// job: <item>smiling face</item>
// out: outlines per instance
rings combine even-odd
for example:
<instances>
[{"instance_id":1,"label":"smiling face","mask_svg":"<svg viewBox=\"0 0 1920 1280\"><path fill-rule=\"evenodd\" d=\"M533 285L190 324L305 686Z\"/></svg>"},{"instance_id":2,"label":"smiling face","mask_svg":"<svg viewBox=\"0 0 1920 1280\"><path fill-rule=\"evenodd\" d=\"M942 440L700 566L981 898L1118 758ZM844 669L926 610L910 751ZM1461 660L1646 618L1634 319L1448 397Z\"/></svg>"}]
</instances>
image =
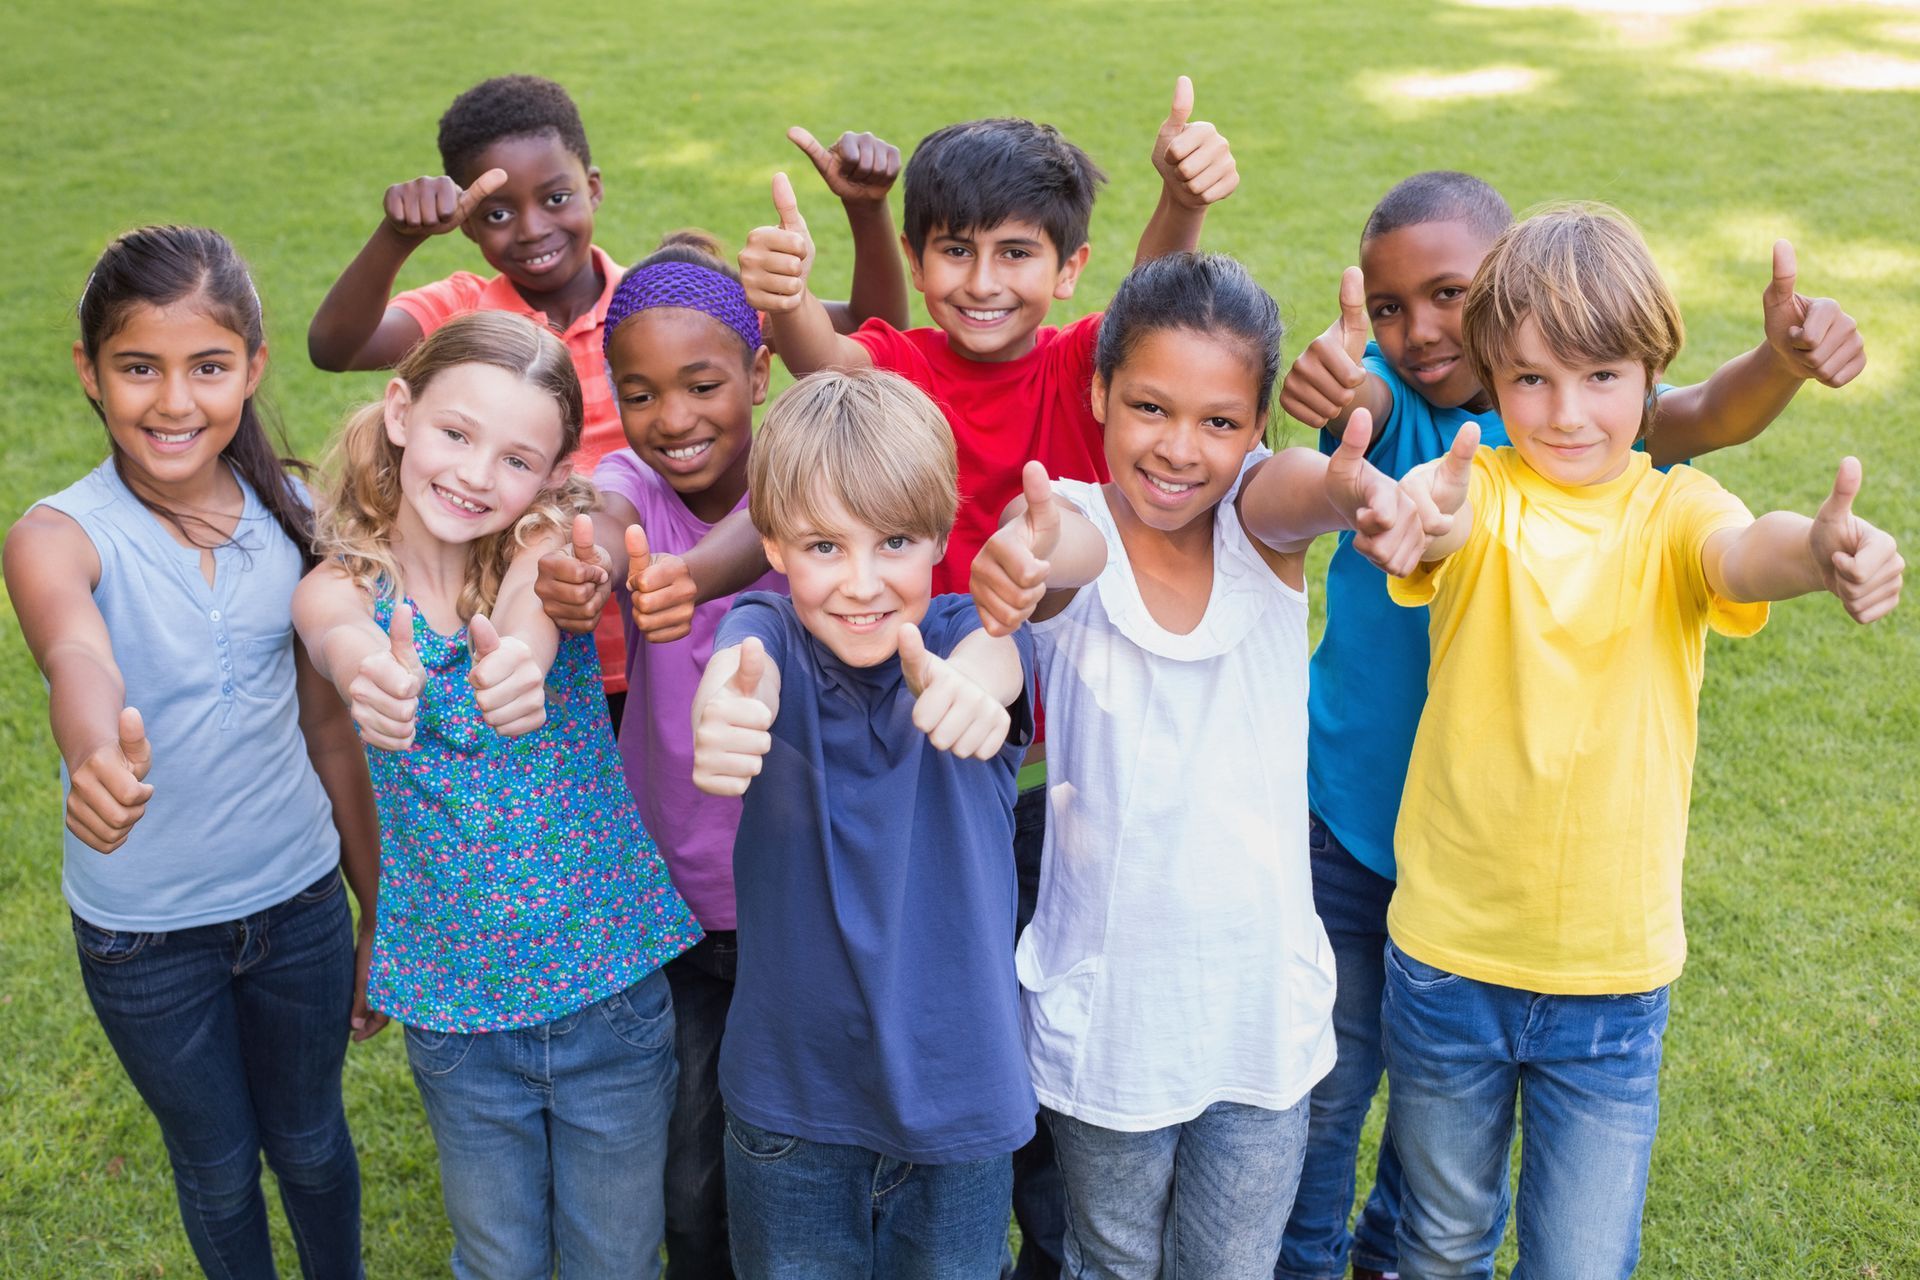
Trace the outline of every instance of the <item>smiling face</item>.
<instances>
[{"instance_id":1,"label":"smiling face","mask_svg":"<svg viewBox=\"0 0 1920 1280\"><path fill-rule=\"evenodd\" d=\"M463 181L468 182L495 167L507 173L507 182L478 206L463 228L490 265L530 298L586 288L594 280L591 250L595 211L602 197L599 169L587 167L553 132L501 139L480 152Z\"/></svg>"},{"instance_id":2,"label":"smiling face","mask_svg":"<svg viewBox=\"0 0 1920 1280\"><path fill-rule=\"evenodd\" d=\"M257 387L267 359L264 346L249 357L244 337L209 317L196 299L186 299L163 307L136 303L89 360L81 342L74 349L76 367L87 395L100 405L109 434L121 453L129 476L157 490L189 486L202 479L237 431L246 402Z\"/></svg>"},{"instance_id":3,"label":"smiling face","mask_svg":"<svg viewBox=\"0 0 1920 1280\"><path fill-rule=\"evenodd\" d=\"M1576 487L1603 483L1622 475L1642 426L1648 388L1647 371L1633 359L1560 358L1546 343L1533 316L1528 316L1514 335L1512 362L1496 368L1493 391L1511 443L1534 471L1561 486Z\"/></svg>"},{"instance_id":4,"label":"smiling face","mask_svg":"<svg viewBox=\"0 0 1920 1280\"><path fill-rule=\"evenodd\" d=\"M958 235L940 226L929 231L923 252L916 254L907 246L914 287L924 295L930 318L947 336L952 348L967 358L988 362L1015 360L1033 350L1036 330L1044 323L1052 301L1071 297L1090 249L1084 244L1062 262L1048 232L1036 224L1011 219L990 228L975 228Z\"/></svg>"},{"instance_id":5,"label":"smiling face","mask_svg":"<svg viewBox=\"0 0 1920 1280\"><path fill-rule=\"evenodd\" d=\"M1240 344L1184 329L1159 329L1141 335L1114 370L1110 382L1095 378L1092 395L1094 415L1104 424L1106 454L1115 487L1141 523L1164 533L1182 529L1214 510L1238 475L1246 455L1262 440L1266 417L1258 409L1261 372L1252 353Z\"/></svg>"},{"instance_id":6,"label":"smiling face","mask_svg":"<svg viewBox=\"0 0 1920 1280\"><path fill-rule=\"evenodd\" d=\"M1442 409L1467 405L1483 397L1483 391L1464 357L1461 336L1461 312L1469 284L1493 241L1466 221L1436 221L1403 226L1363 242L1360 257L1373 336L1388 364L1429 403Z\"/></svg>"},{"instance_id":7,"label":"smiling face","mask_svg":"<svg viewBox=\"0 0 1920 1280\"><path fill-rule=\"evenodd\" d=\"M384 402L387 437L402 451L399 470L403 524L409 510L421 531L444 543L461 544L508 528L525 513L544 486L563 475L564 461L558 456L564 436L560 408L549 395L507 370L472 362L443 370L416 396L401 378L390 381Z\"/></svg>"},{"instance_id":8,"label":"smiling face","mask_svg":"<svg viewBox=\"0 0 1920 1280\"><path fill-rule=\"evenodd\" d=\"M945 553L945 539L929 539L906 533L878 530L853 517L839 500L819 487L815 491L811 511L792 536L763 539L770 565L787 577L795 610L803 626L847 666L864 668L878 665L897 655L899 626L921 621L930 602L932 569Z\"/></svg>"},{"instance_id":9,"label":"smiling face","mask_svg":"<svg viewBox=\"0 0 1920 1280\"><path fill-rule=\"evenodd\" d=\"M656 307L637 313L620 325L609 342L608 357L625 437L635 453L680 494L697 517L712 523L731 510L746 491L748 450L754 407L766 399L770 364L765 346L749 357L736 333L708 314L679 307Z\"/></svg>"}]
</instances>

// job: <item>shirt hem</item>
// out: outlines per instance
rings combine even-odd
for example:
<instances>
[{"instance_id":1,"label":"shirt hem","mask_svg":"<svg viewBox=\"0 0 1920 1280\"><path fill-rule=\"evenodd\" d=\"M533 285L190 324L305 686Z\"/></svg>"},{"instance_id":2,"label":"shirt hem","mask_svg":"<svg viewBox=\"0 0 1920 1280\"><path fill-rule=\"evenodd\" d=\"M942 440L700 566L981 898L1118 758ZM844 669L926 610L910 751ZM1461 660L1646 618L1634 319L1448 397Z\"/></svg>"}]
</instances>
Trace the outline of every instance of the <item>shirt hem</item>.
<instances>
[{"instance_id":1,"label":"shirt hem","mask_svg":"<svg viewBox=\"0 0 1920 1280\"><path fill-rule=\"evenodd\" d=\"M614 971L627 975L587 989L592 992L567 1008L518 1017L510 1021L486 1024L449 1022L432 1016L414 1017L397 1006L383 1002L387 994L369 989L368 1002L371 1007L408 1027L444 1034L482 1034L530 1029L572 1016L643 980L689 949L696 939L670 955L636 961L630 970Z\"/></svg>"},{"instance_id":2,"label":"shirt hem","mask_svg":"<svg viewBox=\"0 0 1920 1280\"><path fill-rule=\"evenodd\" d=\"M1545 995L1595 996L1637 994L1655 990L1676 980L1683 970L1686 957L1684 950L1676 959L1640 973L1583 975L1543 971L1494 962L1430 944L1418 938L1389 929L1394 945L1422 963L1477 982Z\"/></svg>"},{"instance_id":3,"label":"shirt hem","mask_svg":"<svg viewBox=\"0 0 1920 1280\"><path fill-rule=\"evenodd\" d=\"M1036 1095L1043 1107L1080 1121L1119 1132L1145 1132L1165 1128L1192 1120L1217 1103L1227 1102L1284 1112L1299 1103L1331 1070L1334 1064L1334 1041L1329 1033L1303 1079L1288 1091L1279 1093L1258 1089L1230 1086L1212 1090L1201 1098L1167 1110L1147 1115L1127 1114L1074 1102L1065 1096L1036 1086Z\"/></svg>"},{"instance_id":4,"label":"shirt hem","mask_svg":"<svg viewBox=\"0 0 1920 1280\"><path fill-rule=\"evenodd\" d=\"M1001 1137L977 1140L935 1148L909 1148L857 1126L816 1125L784 1117L777 1112L759 1110L752 1102L743 1103L722 1088L723 1096L727 1109L755 1127L817 1143L854 1146L909 1163L942 1164L959 1164L1010 1155L1031 1140L1035 1131L1033 1117Z\"/></svg>"},{"instance_id":5,"label":"shirt hem","mask_svg":"<svg viewBox=\"0 0 1920 1280\"><path fill-rule=\"evenodd\" d=\"M335 842L330 850L272 889L260 892L229 906L195 912L180 919L130 916L97 910L85 904L69 877L62 871L62 894L73 913L98 928L120 932L164 933L230 922L282 904L340 865L338 846ZM103 856L88 850L88 856Z\"/></svg>"}]
</instances>

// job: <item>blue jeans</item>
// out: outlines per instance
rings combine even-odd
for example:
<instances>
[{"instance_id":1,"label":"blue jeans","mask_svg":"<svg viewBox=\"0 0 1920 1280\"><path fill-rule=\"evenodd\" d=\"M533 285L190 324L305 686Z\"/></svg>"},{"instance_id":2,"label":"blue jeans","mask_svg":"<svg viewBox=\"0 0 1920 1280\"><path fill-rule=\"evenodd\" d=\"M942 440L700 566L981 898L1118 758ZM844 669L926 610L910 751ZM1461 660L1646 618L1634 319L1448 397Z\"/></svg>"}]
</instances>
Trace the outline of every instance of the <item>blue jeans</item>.
<instances>
[{"instance_id":1,"label":"blue jeans","mask_svg":"<svg viewBox=\"0 0 1920 1280\"><path fill-rule=\"evenodd\" d=\"M1304 1098L1283 1112L1223 1101L1184 1123L1142 1132L1113 1131L1046 1109L1066 1187L1068 1222L1065 1244L1065 1272L1068 1276L1152 1280L1162 1275L1227 1280L1264 1280L1274 1267L1281 1230L1298 1180L1307 1131L1308 1101Z\"/></svg>"},{"instance_id":2,"label":"blue jeans","mask_svg":"<svg viewBox=\"0 0 1920 1280\"><path fill-rule=\"evenodd\" d=\"M678 1090L669 1128L665 1178L665 1232L668 1280L731 1280L724 1158L726 1121L717 1078L718 1055L735 984L738 956L736 932L709 930L698 944L663 967L673 995Z\"/></svg>"},{"instance_id":3,"label":"blue jeans","mask_svg":"<svg viewBox=\"0 0 1920 1280\"><path fill-rule=\"evenodd\" d=\"M276 1276L258 1167L262 1148L279 1181L280 1196L306 1278L361 1278L359 1173L342 1103L341 1082L352 996L354 936L341 878L331 871L306 890L262 912L215 925L153 933L105 930L74 916L73 926L85 988L114 1051L159 1125L170 1158L181 1217L194 1255L206 1274L237 1280L271 1280Z\"/></svg>"},{"instance_id":4,"label":"blue jeans","mask_svg":"<svg viewBox=\"0 0 1920 1280\"><path fill-rule=\"evenodd\" d=\"M1489 1276L1509 1203L1508 1165L1517 1097L1522 1131L1517 1223L1519 1254L1512 1280L1610 1280L1631 1275L1637 1262L1648 1167L1658 1119L1658 1076L1668 1015L1668 990L1597 996L1548 995L1483 983L1424 964L1389 943L1384 1009L1391 1103L1388 1119L1403 1165L1405 1187L1397 1254L1403 1278Z\"/></svg>"},{"instance_id":5,"label":"blue jeans","mask_svg":"<svg viewBox=\"0 0 1920 1280\"><path fill-rule=\"evenodd\" d=\"M1022 1245L1017 1264L1010 1270L1010 1280L1055 1280L1061 1274L1066 1218L1064 1186L1047 1124L1038 1124L1032 1139L1013 1154L1013 1213L1021 1231ZM1047 813L1046 787L1036 786L1021 792L1016 802L1014 848L1018 887L1016 937L1031 921L1037 901Z\"/></svg>"},{"instance_id":6,"label":"blue jeans","mask_svg":"<svg viewBox=\"0 0 1920 1280\"><path fill-rule=\"evenodd\" d=\"M1350 1234L1348 1226L1355 1194L1356 1166L1364 1123L1384 1069L1381 1014L1387 912L1395 884L1359 863L1316 815L1310 815L1309 840L1315 905L1336 956L1337 982L1333 1019L1337 1050L1336 1064L1312 1092L1306 1149L1298 1191L1282 1237L1276 1280L1343 1280L1350 1263L1388 1273L1395 1270L1395 1238L1400 1209L1402 1175L1390 1137L1382 1137L1372 1191Z\"/></svg>"},{"instance_id":7,"label":"blue jeans","mask_svg":"<svg viewBox=\"0 0 1920 1280\"><path fill-rule=\"evenodd\" d=\"M1009 1156L952 1164L912 1164L856 1146L820 1143L764 1129L727 1114L726 1168L733 1261L739 1275L750 1280L989 1280L999 1274L1006 1248L1012 1174Z\"/></svg>"},{"instance_id":8,"label":"blue jeans","mask_svg":"<svg viewBox=\"0 0 1920 1280\"><path fill-rule=\"evenodd\" d=\"M667 979L657 970L627 988L560 1019L528 1028L474 1033L444 1033L406 1027L406 1050L438 1149L443 1197L455 1240L451 1269L458 1280L515 1280L552 1274L557 1259L561 1275L657 1277L664 1216L662 1182L676 1071L672 1049L674 1020Z\"/></svg>"}]
</instances>

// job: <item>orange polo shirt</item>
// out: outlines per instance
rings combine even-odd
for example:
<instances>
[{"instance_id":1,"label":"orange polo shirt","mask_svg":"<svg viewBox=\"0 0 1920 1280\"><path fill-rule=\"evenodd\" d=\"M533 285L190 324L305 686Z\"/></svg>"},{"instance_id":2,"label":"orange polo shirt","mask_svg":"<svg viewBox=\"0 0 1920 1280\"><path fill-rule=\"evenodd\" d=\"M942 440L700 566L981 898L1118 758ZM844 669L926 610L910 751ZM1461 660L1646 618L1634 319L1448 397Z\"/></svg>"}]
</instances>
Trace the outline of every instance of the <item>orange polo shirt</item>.
<instances>
[{"instance_id":1,"label":"orange polo shirt","mask_svg":"<svg viewBox=\"0 0 1920 1280\"><path fill-rule=\"evenodd\" d=\"M597 245L591 247L592 258L605 284L594 306L559 335L569 350L581 385L584 413L582 441L573 461L576 473L590 477L602 456L626 445L608 374L603 347L603 331L609 305L624 269ZM496 310L523 315L550 329L554 328L546 314L531 307L503 274L488 280L469 272L458 272L446 279L396 295L389 305L406 313L429 335L453 317L473 311ZM626 690L626 663L621 618L611 599L595 633L605 691L612 693Z\"/></svg>"}]
</instances>

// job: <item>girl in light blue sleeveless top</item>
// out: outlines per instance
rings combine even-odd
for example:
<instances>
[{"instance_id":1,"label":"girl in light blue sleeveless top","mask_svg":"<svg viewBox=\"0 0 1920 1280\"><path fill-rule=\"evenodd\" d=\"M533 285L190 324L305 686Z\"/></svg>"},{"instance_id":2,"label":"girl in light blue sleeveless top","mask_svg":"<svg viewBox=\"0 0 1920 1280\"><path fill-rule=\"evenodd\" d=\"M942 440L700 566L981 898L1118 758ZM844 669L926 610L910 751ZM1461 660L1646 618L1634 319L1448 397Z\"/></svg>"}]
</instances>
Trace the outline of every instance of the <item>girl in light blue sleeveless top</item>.
<instances>
[{"instance_id":1,"label":"girl in light blue sleeveless top","mask_svg":"<svg viewBox=\"0 0 1920 1280\"><path fill-rule=\"evenodd\" d=\"M358 1168L341 1101L341 1073L354 1008L355 940L339 872L344 859L364 910L371 910L377 842L368 777L344 711L298 650L291 627L291 596L312 552L306 494L277 459L252 400L265 360L259 301L241 259L217 232L154 226L119 237L102 256L79 303L81 382L111 441L111 456L78 482L37 504L7 535L5 576L24 634L47 680L54 740L60 750L67 819L63 879L86 989L114 1051L163 1130L189 1244L207 1273L240 1277L276 1276L258 1170L261 1149L276 1172L306 1277L360 1277Z\"/></svg>"}]
</instances>

